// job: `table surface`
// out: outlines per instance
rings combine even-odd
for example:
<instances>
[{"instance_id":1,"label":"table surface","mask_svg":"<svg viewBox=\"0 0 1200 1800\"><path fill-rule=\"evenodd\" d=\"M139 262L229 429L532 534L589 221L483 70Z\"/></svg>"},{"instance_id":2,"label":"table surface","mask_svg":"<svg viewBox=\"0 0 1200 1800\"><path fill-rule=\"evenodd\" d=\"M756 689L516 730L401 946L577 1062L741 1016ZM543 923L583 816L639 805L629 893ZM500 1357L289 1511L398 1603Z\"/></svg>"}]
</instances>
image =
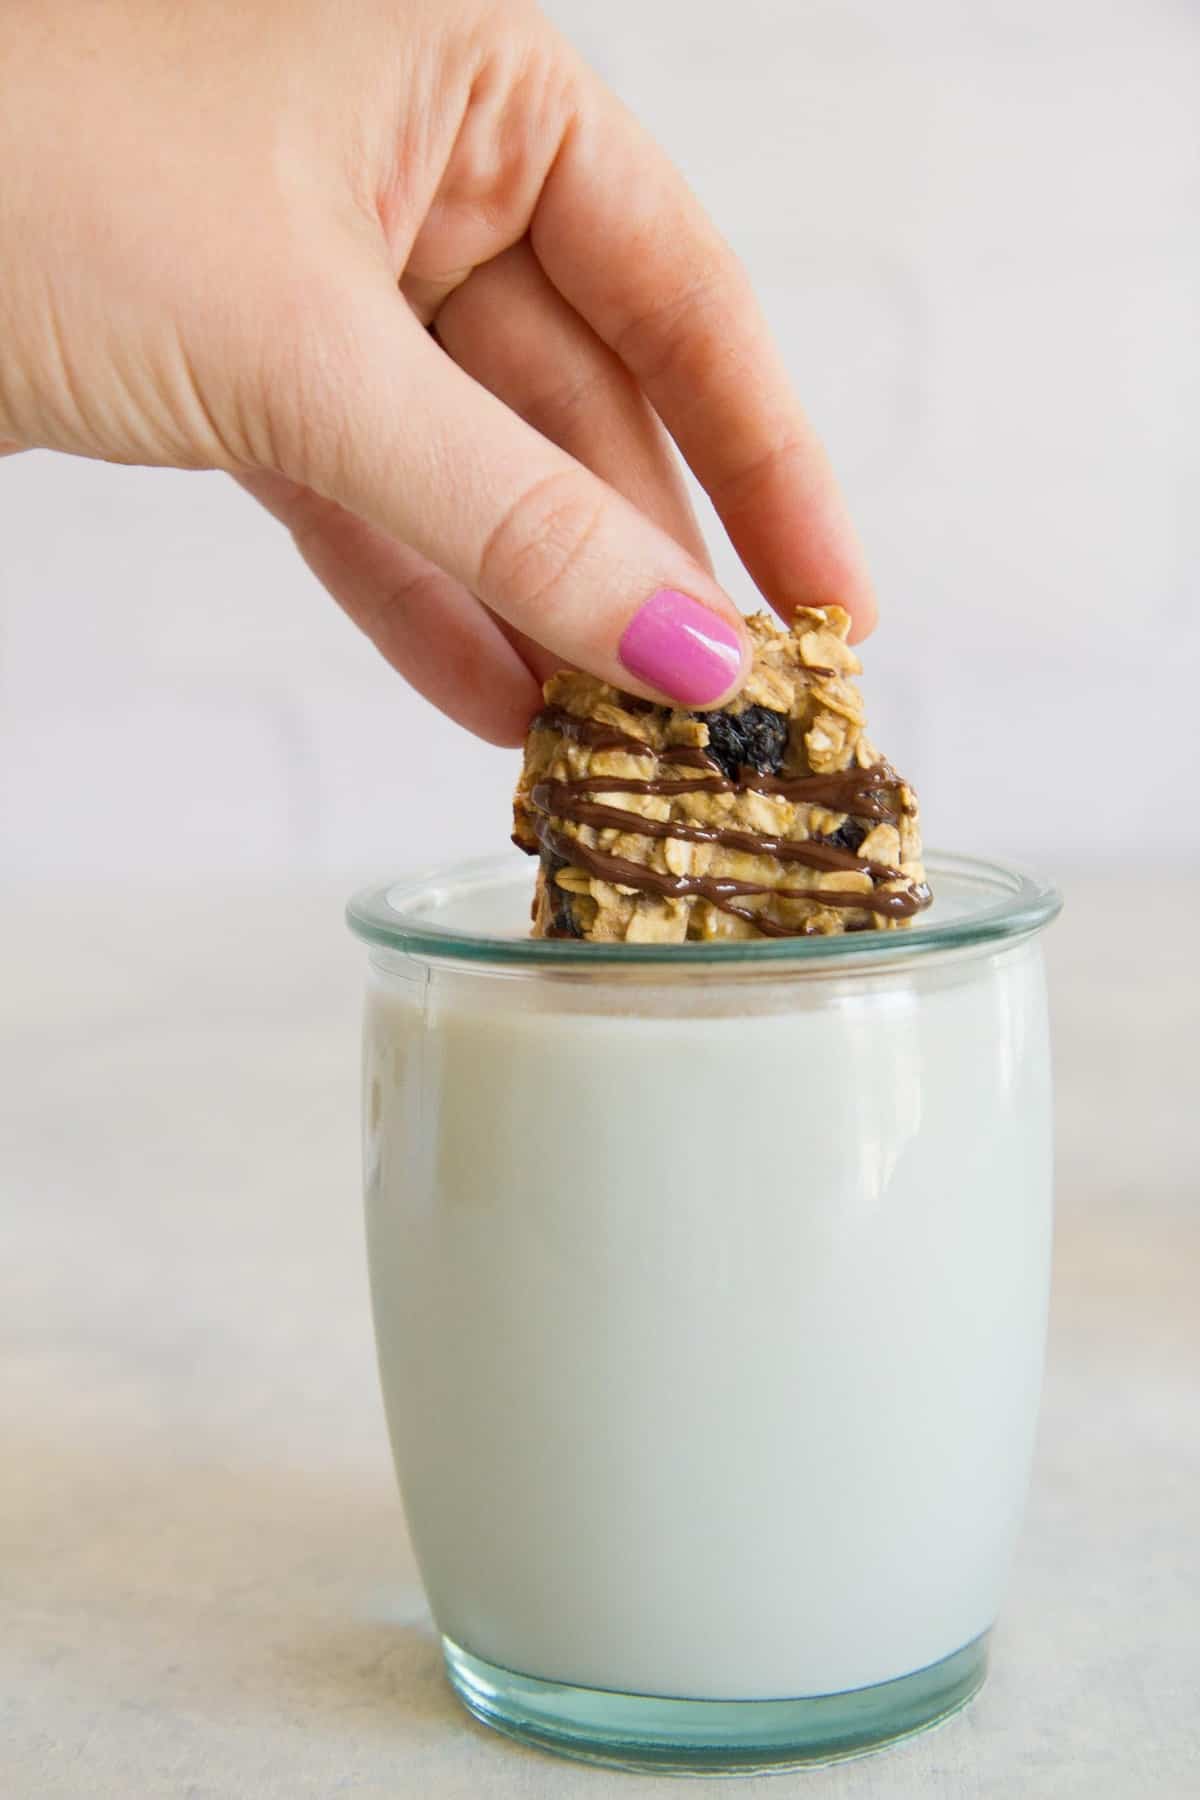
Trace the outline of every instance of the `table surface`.
<instances>
[{"instance_id":1,"label":"table surface","mask_svg":"<svg viewBox=\"0 0 1200 1800\"><path fill-rule=\"evenodd\" d=\"M305 894L20 894L3 902L4 1080L0 1088L0 1790L7 1800L179 1796L181 1800L286 1800L339 1795L465 1800L679 1792L669 1780L589 1769L526 1751L473 1724L444 1684L394 1488L373 1367L357 1187L357 951L342 931L336 895ZM1060 1201L1049 1369L1032 1502L988 1686L967 1713L921 1740L833 1769L738 1781L736 1791L850 1800L1043 1796L1050 1800L1178 1800L1200 1793L1200 1579L1196 1552L1200 1459L1200 1226L1193 1125L1198 975L1170 952L1171 927L1194 911L1195 887L1155 880L1153 912L1133 922L1093 879L1079 878L1050 941L1059 1091Z\"/></svg>"}]
</instances>

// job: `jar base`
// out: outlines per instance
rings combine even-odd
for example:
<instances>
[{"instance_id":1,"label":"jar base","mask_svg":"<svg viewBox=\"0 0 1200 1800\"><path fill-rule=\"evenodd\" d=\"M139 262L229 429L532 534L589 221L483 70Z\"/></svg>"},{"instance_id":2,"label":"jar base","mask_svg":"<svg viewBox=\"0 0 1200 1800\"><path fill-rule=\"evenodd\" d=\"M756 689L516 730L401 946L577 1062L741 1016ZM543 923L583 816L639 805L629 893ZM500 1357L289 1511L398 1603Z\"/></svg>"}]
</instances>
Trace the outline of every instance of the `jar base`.
<instances>
[{"instance_id":1,"label":"jar base","mask_svg":"<svg viewBox=\"0 0 1200 1800\"><path fill-rule=\"evenodd\" d=\"M978 1692L987 1674L988 1632L937 1663L889 1682L841 1693L790 1699L721 1701L677 1699L577 1687L526 1676L477 1658L448 1638L441 1639L449 1678L460 1700L477 1720L526 1744L583 1761L621 1768L683 1774L742 1774L822 1765L865 1754L930 1728L961 1709Z\"/></svg>"}]
</instances>

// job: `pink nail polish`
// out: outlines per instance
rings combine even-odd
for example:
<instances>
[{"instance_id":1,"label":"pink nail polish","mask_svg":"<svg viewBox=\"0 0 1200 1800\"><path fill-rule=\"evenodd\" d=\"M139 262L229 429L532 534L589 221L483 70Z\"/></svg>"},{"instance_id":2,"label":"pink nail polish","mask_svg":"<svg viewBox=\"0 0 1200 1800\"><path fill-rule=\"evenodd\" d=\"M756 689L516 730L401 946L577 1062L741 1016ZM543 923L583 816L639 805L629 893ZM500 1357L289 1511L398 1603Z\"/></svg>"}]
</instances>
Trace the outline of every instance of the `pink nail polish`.
<instances>
[{"instance_id":1,"label":"pink nail polish","mask_svg":"<svg viewBox=\"0 0 1200 1800\"><path fill-rule=\"evenodd\" d=\"M620 639L618 650L620 662L636 679L687 706L703 706L716 700L734 684L741 669L742 653L737 631L711 608L678 591L662 588L638 609Z\"/></svg>"}]
</instances>

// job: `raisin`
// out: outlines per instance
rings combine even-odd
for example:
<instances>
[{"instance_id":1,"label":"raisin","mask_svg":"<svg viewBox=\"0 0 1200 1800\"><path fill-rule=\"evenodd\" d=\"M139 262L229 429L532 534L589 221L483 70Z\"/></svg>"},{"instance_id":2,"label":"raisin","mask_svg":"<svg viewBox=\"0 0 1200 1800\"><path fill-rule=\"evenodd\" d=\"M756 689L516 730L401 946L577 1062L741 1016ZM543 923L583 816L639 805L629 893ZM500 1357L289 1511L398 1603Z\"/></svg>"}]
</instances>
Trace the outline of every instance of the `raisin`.
<instances>
[{"instance_id":1,"label":"raisin","mask_svg":"<svg viewBox=\"0 0 1200 1800\"><path fill-rule=\"evenodd\" d=\"M554 878L559 870L567 866L564 859L544 853L542 859L546 874L546 884L550 913L550 923L546 936L557 938L582 939L584 934L575 916L571 895L559 886Z\"/></svg>"},{"instance_id":2,"label":"raisin","mask_svg":"<svg viewBox=\"0 0 1200 1800\"><path fill-rule=\"evenodd\" d=\"M847 818L846 822L834 833L824 835L821 841L832 846L842 848L851 852L857 852L867 835L867 827L855 819Z\"/></svg>"},{"instance_id":3,"label":"raisin","mask_svg":"<svg viewBox=\"0 0 1200 1800\"><path fill-rule=\"evenodd\" d=\"M758 705L752 705L737 713L721 712L697 714L707 724L709 735L708 752L729 779L736 781L742 768L749 768L763 774L777 774L781 769L788 742L789 722L787 716Z\"/></svg>"}]
</instances>

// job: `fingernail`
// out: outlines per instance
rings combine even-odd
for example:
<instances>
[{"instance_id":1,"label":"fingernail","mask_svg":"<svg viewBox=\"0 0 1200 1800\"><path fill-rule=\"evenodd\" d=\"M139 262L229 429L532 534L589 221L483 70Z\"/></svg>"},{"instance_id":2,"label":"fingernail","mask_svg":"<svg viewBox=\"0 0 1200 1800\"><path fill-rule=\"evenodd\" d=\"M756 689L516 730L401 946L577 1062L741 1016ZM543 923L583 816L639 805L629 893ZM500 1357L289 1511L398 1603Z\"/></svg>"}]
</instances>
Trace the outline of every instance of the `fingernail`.
<instances>
[{"instance_id":1,"label":"fingernail","mask_svg":"<svg viewBox=\"0 0 1200 1800\"><path fill-rule=\"evenodd\" d=\"M620 639L618 653L622 665L639 681L688 706L702 706L718 699L735 683L742 666L742 646L735 628L710 608L679 591L662 588L638 609Z\"/></svg>"}]
</instances>

